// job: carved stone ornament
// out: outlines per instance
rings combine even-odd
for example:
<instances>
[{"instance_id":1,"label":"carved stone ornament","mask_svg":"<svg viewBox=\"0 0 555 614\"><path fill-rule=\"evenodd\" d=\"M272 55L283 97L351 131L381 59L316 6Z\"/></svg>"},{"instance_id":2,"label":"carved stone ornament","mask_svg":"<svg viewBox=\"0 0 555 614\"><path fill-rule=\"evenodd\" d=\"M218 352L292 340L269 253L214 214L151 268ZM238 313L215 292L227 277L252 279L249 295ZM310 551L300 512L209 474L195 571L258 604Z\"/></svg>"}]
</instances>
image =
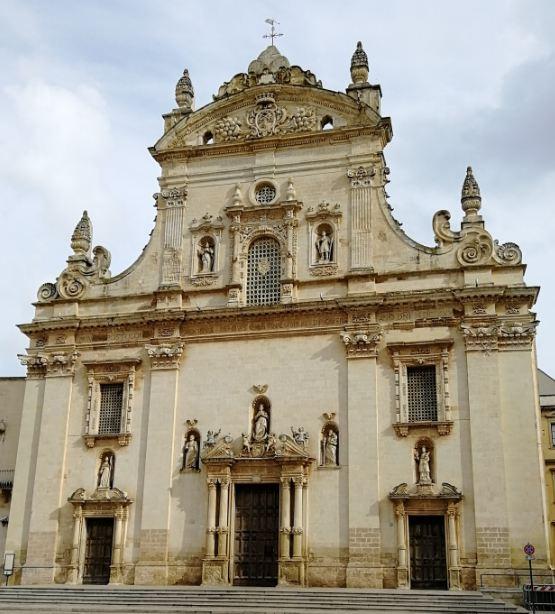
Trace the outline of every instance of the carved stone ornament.
<instances>
[{"instance_id":1,"label":"carved stone ornament","mask_svg":"<svg viewBox=\"0 0 555 614\"><path fill-rule=\"evenodd\" d=\"M70 300L80 298L90 284L98 284L110 278L109 268L111 261L111 254L107 249L101 246L96 246L91 253L92 233L92 224L85 210L74 231L71 240L71 247L74 252L67 260L67 265L54 284L48 282L40 286L38 293L38 301L44 301L61 298Z\"/></svg>"},{"instance_id":2,"label":"carved stone ornament","mask_svg":"<svg viewBox=\"0 0 555 614\"><path fill-rule=\"evenodd\" d=\"M348 169L347 176L350 180L351 187L353 188L370 187L372 178L375 176L375 170L373 167L365 168L362 165L354 169Z\"/></svg>"},{"instance_id":3,"label":"carved stone ornament","mask_svg":"<svg viewBox=\"0 0 555 614\"><path fill-rule=\"evenodd\" d=\"M234 439L229 435L218 439L219 431L215 433L208 431L212 435L208 444L208 435L201 454L201 459L204 464L217 463L224 461L238 461L253 458L268 458L279 459L294 458L300 461L309 461L309 456L305 446L296 442L291 436L284 434L277 436L271 432L264 442L256 442L245 432L241 437Z\"/></svg>"},{"instance_id":4,"label":"carved stone ornament","mask_svg":"<svg viewBox=\"0 0 555 614\"><path fill-rule=\"evenodd\" d=\"M522 255L520 248L515 243L507 243L499 245L484 228L482 217L478 213L481 207L481 197L479 187L470 167L468 167L461 193L461 206L465 214L463 220L460 231L453 231L450 226L450 212L442 209L434 215L432 225L437 246L447 251L456 247L456 256L459 263L463 266L479 266L496 263L500 265L516 265L521 263Z\"/></svg>"},{"instance_id":5,"label":"carved stone ornament","mask_svg":"<svg viewBox=\"0 0 555 614\"><path fill-rule=\"evenodd\" d=\"M461 327L464 337L467 350L478 351L488 354L497 349L498 334L498 325L489 323L480 323L468 324L462 323Z\"/></svg>"},{"instance_id":6,"label":"carved stone ornament","mask_svg":"<svg viewBox=\"0 0 555 614\"><path fill-rule=\"evenodd\" d=\"M184 343L175 343L177 344L159 345L152 345L150 344L144 345L151 362L151 368L155 370L160 369L170 369L177 368L178 365L184 350Z\"/></svg>"},{"instance_id":7,"label":"carved stone ornament","mask_svg":"<svg viewBox=\"0 0 555 614\"><path fill-rule=\"evenodd\" d=\"M18 358L21 364L27 368L27 379L33 379L40 378L45 376L48 363L48 357L41 355L23 355L19 354Z\"/></svg>"},{"instance_id":8,"label":"carved stone ornament","mask_svg":"<svg viewBox=\"0 0 555 614\"><path fill-rule=\"evenodd\" d=\"M431 499L444 499L456 502L460 501L463 497L462 493L454 486L446 482L442 482L441 487L435 484L416 484L409 487L407 483L402 483L396 486L390 491L389 496L390 500Z\"/></svg>"},{"instance_id":9,"label":"carved stone ornament","mask_svg":"<svg viewBox=\"0 0 555 614\"><path fill-rule=\"evenodd\" d=\"M257 85L282 84L301 85L320 88L322 87L321 81L317 80L314 74L308 70L304 70L298 66L290 66L289 60L279 52L275 45L270 45L253 61L249 65L247 73L240 73L236 75L229 81L220 86L218 93L214 98L216 101Z\"/></svg>"},{"instance_id":10,"label":"carved stone ornament","mask_svg":"<svg viewBox=\"0 0 555 614\"><path fill-rule=\"evenodd\" d=\"M381 333L377 331L362 330L356 331L344 331L340 333L341 339L346 349L348 358L363 358L376 356L377 352L377 346L381 338Z\"/></svg>"},{"instance_id":11,"label":"carved stone ornament","mask_svg":"<svg viewBox=\"0 0 555 614\"><path fill-rule=\"evenodd\" d=\"M256 384L252 386L253 393L260 394L260 395L265 394L268 389L268 385L267 384L257 385Z\"/></svg>"},{"instance_id":12,"label":"carved stone ornament","mask_svg":"<svg viewBox=\"0 0 555 614\"><path fill-rule=\"evenodd\" d=\"M326 264L324 265L318 265L312 266L309 270L310 276L320 277L324 277L336 275L338 271L338 266L335 264Z\"/></svg>"},{"instance_id":13,"label":"carved stone ornament","mask_svg":"<svg viewBox=\"0 0 555 614\"><path fill-rule=\"evenodd\" d=\"M341 218L343 214L339 203L332 204L326 201L322 201L315 207L308 207L306 214L306 218L310 220L324 220Z\"/></svg>"}]
</instances>

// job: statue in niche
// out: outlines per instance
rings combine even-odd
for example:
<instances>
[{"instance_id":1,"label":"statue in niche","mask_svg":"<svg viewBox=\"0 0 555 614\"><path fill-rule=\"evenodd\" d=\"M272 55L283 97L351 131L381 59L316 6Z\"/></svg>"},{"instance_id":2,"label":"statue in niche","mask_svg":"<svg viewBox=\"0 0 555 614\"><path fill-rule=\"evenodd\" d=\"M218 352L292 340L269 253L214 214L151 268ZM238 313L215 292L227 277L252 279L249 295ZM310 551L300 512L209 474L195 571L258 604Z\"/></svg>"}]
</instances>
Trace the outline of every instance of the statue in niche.
<instances>
[{"instance_id":1,"label":"statue in niche","mask_svg":"<svg viewBox=\"0 0 555 614\"><path fill-rule=\"evenodd\" d=\"M268 436L269 422L269 414L265 407L263 402L259 402L258 408L254 417L253 440L256 442L262 442L266 440Z\"/></svg>"},{"instance_id":2,"label":"statue in niche","mask_svg":"<svg viewBox=\"0 0 555 614\"><path fill-rule=\"evenodd\" d=\"M98 473L98 477L97 484L98 488L102 488L107 489L111 488L112 480L113 458L111 454L105 454L102 460L100 468Z\"/></svg>"},{"instance_id":3,"label":"statue in niche","mask_svg":"<svg viewBox=\"0 0 555 614\"><path fill-rule=\"evenodd\" d=\"M330 231L323 228L319 234L316 243L316 248L318 256L318 264L326 264L331 262L333 255L333 237Z\"/></svg>"},{"instance_id":4,"label":"statue in niche","mask_svg":"<svg viewBox=\"0 0 555 614\"><path fill-rule=\"evenodd\" d=\"M338 434L333 428L329 428L322 438L322 465L327 466L338 466Z\"/></svg>"},{"instance_id":5,"label":"statue in niche","mask_svg":"<svg viewBox=\"0 0 555 614\"><path fill-rule=\"evenodd\" d=\"M188 436L183 449L184 455L183 469L196 470L199 468L199 447L197 439L194 433L190 433Z\"/></svg>"},{"instance_id":6,"label":"statue in niche","mask_svg":"<svg viewBox=\"0 0 555 614\"><path fill-rule=\"evenodd\" d=\"M418 484L423 485L428 485L432 484L430 465L431 457L430 451L424 446L422 446L419 451L417 447L415 450L414 455L417 466Z\"/></svg>"},{"instance_id":7,"label":"statue in niche","mask_svg":"<svg viewBox=\"0 0 555 614\"><path fill-rule=\"evenodd\" d=\"M199 259L200 265L199 273L209 273L213 271L214 265L214 248L208 239L205 239L204 242L202 240L197 251Z\"/></svg>"},{"instance_id":8,"label":"statue in niche","mask_svg":"<svg viewBox=\"0 0 555 614\"><path fill-rule=\"evenodd\" d=\"M291 428L292 435L295 442L305 449L308 442L309 436L308 432L307 432L302 425L297 429Z\"/></svg>"}]
</instances>

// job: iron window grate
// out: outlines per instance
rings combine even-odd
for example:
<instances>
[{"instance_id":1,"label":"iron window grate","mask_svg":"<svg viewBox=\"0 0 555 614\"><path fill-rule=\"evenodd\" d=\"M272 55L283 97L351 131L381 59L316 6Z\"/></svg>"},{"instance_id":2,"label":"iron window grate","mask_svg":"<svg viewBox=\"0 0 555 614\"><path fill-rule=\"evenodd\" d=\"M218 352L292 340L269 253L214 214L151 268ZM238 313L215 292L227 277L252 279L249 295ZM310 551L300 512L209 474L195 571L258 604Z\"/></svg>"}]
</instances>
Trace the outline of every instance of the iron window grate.
<instances>
[{"instance_id":1,"label":"iron window grate","mask_svg":"<svg viewBox=\"0 0 555 614\"><path fill-rule=\"evenodd\" d=\"M280 268L280 248L277 241L269 237L258 239L250 246L248 254L247 277L247 285L246 292L248 305L266 305L279 303L281 297Z\"/></svg>"},{"instance_id":2,"label":"iron window grate","mask_svg":"<svg viewBox=\"0 0 555 614\"><path fill-rule=\"evenodd\" d=\"M429 366L421 366L407 367L408 418L409 422L432 421L437 421L438 417L436 376L436 367L433 365Z\"/></svg>"},{"instance_id":3,"label":"iron window grate","mask_svg":"<svg viewBox=\"0 0 555 614\"><path fill-rule=\"evenodd\" d=\"M120 433L121 423L121 417L123 401L123 383L113 383L109 384L100 384L100 397L99 434L115 434Z\"/></svg>"}]
</instances>

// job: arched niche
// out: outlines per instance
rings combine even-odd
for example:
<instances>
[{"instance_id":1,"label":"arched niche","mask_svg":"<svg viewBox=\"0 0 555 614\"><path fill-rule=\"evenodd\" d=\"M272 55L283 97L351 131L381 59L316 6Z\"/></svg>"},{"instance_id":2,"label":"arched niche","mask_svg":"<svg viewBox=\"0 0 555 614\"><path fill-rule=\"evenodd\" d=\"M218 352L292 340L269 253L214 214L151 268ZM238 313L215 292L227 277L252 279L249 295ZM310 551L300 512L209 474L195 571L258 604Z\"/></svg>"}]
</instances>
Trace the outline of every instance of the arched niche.
<instances>
[{"instance_id":1,"label":"arched niche","mask_svg":"<svg viewBox=\"0 0 555 614\"><path fill-rule=\"evenodd\" d=\"M330 115L327 115L323 116L320 122L320 126L321 130L330 130L334 128L334 121L332 116Z\"/></svg>"},{"instance_id":2,"label":"arched niche","mask_svg":"<svg viewBox=\"0 0 555 614\"><path fill-rule=\"evenodd\" d=\"M267 441L271 433L271 404L269 398L263 395L259 395L252 401L252 409L251 428L250 430L252 442L261 444Z\"/></svg>"},{"instance_id":3,"label":"arched niche","mask_svg":"<svg viewBox=\"0 0 555 614\"><path fill-rule=\"evenodd\" d=\"M98 458L96 477L96 489L113 489L114 485L115 469L116 458L114 452L110 449L104 449L100 454Z\"/></svg>"},{"instance_id":4,"label":"arched niche","mask_svg":"<svg viewBox=\"0 0 555 614\"><path fill-rule=\"evenodd\" d=\"M196 250L196 274L209 274L214 272L215 268L216 244L216 240L214 236L209 234L205 234L197 241Z\"/></svg>"},{"instance_id":5,"label":"arched niche","mask_svg":"<svg viewBox=\"0 0 555 614\"><path fill-rule=\"evenodd\" d=\"M182 453L182 464L181 471L186 472L194 472L200 470L200 460L201 438L199 430L195 428L189 428L185 433L183 442Z\"/></svg>"},{"instance_id":6,"label":"arched niche","mask_svg":"<svg viewBox=\"0 0 555 614\"><path fill-rule=\"evenodd\" d=\"M320 451L319 466L325 468L339 467L339 448L340 444L339 429L337 423L332 420L327 420L321 430L320 435Z\"/></svg>"},{"instance_id":7,"label":"arched niche","mask_svg":"<svg viewBox=\"0 0 555 614\"><path fill-rule=\"evenodd\" d=\"M312 265L332 264L336 262L335 256L336 246L336 231L335 226L331 221L319 222L314 228L313 239L313 256Z\"/></svg>"},{"instance_id":8,"label":"arched niche","mask_svg":"<svg viewBox=\"0 0 555 614\"><path fill-rule=\"evenodd\" d=\"M428 437L421 437L417 440L413 449L414 467L414 479L415 483L421 486L427 486L436 482L436 477L435 472L436 468L434 442Z\"/></svg>"}]
</instances>

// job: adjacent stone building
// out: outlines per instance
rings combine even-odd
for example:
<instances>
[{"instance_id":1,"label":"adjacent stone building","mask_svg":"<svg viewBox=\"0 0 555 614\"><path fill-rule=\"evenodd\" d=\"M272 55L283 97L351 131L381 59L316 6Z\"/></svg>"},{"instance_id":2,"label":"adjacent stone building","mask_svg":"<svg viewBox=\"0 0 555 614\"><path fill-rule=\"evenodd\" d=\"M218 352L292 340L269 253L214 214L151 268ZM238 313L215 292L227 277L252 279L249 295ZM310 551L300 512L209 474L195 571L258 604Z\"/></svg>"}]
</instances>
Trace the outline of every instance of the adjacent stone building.
<instances>
[{"instance_id":1,"label":"adjacent stone building","mask_svg":"<svg viewBox=\"0 0 555 614\"><path fill-rule=\"evenodd\" d=\"M346 94L327 90L312 72L291 63L271 45L241 73L222 85L211 103L195 111L193 86L186 70L176 86L177 108L164 115L164 136L149 150L162 169L155 227L141 256L126 270L111 278L109 250L92 244L92 225L86 211L74 231L67 266L54 282L41 286L33 322L19 326L29 341L20 437L6 548L16 553L17 583L287 584L308 586L474 588L480 583L512 583L513 569L523 567L522 544L533 541L539 567L548 565L538 437L539 414L534 347L536 287L526 287L520 249L513 243L498 243L486 230L479 187L470 166L463 181L461 228L451 227L446 209L433 215L434 248L421 245L404 234L387 201L384 149L392 137L391 121L380 114L381 87L368 83L368 57L358 42Z\"/></svg>"}]
</instances>

